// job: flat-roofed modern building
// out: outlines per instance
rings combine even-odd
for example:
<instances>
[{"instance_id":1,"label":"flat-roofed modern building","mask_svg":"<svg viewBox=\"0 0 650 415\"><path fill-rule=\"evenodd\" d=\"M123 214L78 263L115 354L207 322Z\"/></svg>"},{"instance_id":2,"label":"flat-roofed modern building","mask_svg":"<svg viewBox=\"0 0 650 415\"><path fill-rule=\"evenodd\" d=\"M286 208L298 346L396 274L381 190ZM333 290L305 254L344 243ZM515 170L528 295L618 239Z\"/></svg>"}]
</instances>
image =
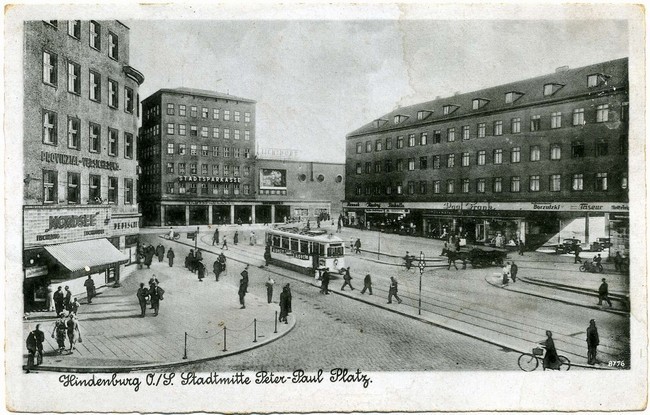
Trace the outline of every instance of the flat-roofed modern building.
<instances>
[{"instance_id":1,"label":"flat-roofed modern building","mask_svg":"<svg viewBox=\"0 0 650 415\"><path fill-rule=\"evenodd\" d=\"M580 236L586 242L597 237L610 237L617 240L612 249L627 250L628 184L628 59L624 58L573 69L562 67L551 74L399 108L372 121L347 135L346 158L346 194L344 207L349 223L395 231L439 237L445 234L459 234L473 241L489 241L498 233L505 235L507 240L524 240L530 247L545 243L555 235ZM581 222L578 232L573 224Z\"/></svg>"}]
</instances>

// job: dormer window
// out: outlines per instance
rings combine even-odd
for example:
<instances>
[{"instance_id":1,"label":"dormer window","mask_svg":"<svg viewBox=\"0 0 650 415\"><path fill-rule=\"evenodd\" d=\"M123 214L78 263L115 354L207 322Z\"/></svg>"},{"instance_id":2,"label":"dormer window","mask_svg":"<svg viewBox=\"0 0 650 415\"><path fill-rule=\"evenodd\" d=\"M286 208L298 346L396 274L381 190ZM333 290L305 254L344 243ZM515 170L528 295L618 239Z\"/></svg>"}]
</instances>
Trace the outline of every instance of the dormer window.
<instances>
[{"instance_id":1,"label":"dormer window","mask_svg":"<svg viewBox=\"0 0 650 415\"><path fill-rule=\"evenodd\" d=\"M376 128L378 128L384 125L387 121L388 120L382 119L377 119L373 121L373 126Z\"/></svg>"},{"instance_id":2,"label":"dormer window","mask_svg":"<svg viewBox=\"0 0 650 415\"><path fill-rule=\"evenodd\" d=\"M588 79L587 80L589 89L590 88L597 87L599 86L606 85L609 78L609 76L602 74L590 74L592 75L588 75Z\"/></svg>"},{"instance_id":3,"label":"dormer window","mask_svg":"<svg viewBox=\"0 0 650 415\"><path fill-rule=\"evenodd\" d=\"M478 98L472 101L472 109L475 110L479 109L486 105L489 101L490 100Z\"/></svg>"},{"instance_id":4,"label":"dormer window","mask_svg":"<svg viewBox=\"0 0 650 415\"><path fill-rule=\"evenodd\" d=\"M520 92L513 91L505 94L505 103L512 103L514 102L524 95L524 94Z\"/></svg>"},{"instance_id":5,"label":"dormer window","mask_svg":"<svg viewBox=\"0 0 650 415\"><path fill-rule=\"evenodd\" d=\"M432 113L432 111L420 110L422 111L418 111L417 116L417 120L423 120L430 116Z\"/></svg>"},{"instance_id":6,"label":"dormer window","mask_svg":"<svg viewBox=\"0 0 650 415\"><path fill-rule=\"evenodd\" d=\"M550 83L544 85L544 89L543 90L544 96L549 96L554 94L565 85L562 84Z\"/></svg>"},{"instance_id":7,"label":"dormer window","mask_svg":"<svg viewBox=\"0 0 650 415\"><path fill-rule=\"evenodd\" d=\"M398 124L408 119L408 116L402 115L395 115L394 118L394 124Z\"/></svg>"},{"instance_id":8,"label":"dormer window","mask_svg":"<svg viewBox=\"0 0 650 415\"><path fill-rule=\"evenodd\" d=\"M449 115L459 108L459 106L455 105L446 105L444 106L443 107L443 115Z\"/></svg>"}]
</instances>

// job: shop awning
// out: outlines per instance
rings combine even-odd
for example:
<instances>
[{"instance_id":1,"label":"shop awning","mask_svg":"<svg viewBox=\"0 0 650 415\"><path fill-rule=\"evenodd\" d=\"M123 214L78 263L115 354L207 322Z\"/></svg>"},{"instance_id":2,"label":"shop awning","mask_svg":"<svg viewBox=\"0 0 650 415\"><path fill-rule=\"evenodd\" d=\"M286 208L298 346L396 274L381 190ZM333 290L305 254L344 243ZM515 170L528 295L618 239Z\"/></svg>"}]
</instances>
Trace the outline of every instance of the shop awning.
<instances>
[{"instance_id":1,"label":"shop awning","mask_svg":"<svg viewBox=\"0 0 650 415\"><path fill-rule=\"evenodd\" d=\"M128 256L122 253L112 244L106 239L95 239L97 240L82 241L43 247L43 248L75 276L98 272L104 269L117 265L128 262Z\"/></svg>"}]
</instances>

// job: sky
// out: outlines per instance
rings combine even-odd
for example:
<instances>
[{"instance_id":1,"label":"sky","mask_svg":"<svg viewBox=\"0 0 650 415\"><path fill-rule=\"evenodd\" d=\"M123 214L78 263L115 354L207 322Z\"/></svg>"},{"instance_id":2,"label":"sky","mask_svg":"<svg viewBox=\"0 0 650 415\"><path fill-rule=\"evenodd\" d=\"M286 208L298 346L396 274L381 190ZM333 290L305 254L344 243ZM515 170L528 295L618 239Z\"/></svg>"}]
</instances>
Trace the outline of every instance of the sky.
<instances>
[{"instance_id":1,"label":"sky","mask_svg":"<svg viewBox=\"0 0 650 415\"><path fill-rule=\"evenodd\" d=\"M123 20L130 28L130 64L146 76L140 91L141 100L162 88L186 87L213 90L257 101L256 138L259 146L297 150L299 160L345 162L345 135L398 107L511 82L554 72L557 67L567 65L572 68L628 56L628 26L626 20L406 20L402 19L366 20L161 20Z\"/></svg>"}]
</instances>

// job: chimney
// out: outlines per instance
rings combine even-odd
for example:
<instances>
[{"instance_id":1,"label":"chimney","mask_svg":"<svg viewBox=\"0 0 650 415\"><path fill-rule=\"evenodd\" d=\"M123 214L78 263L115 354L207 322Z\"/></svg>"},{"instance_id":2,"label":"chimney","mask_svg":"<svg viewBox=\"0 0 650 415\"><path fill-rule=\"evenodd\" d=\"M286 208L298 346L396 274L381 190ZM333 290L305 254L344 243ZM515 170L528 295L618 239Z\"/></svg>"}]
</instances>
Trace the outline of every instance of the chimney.
<instances>
[{"instance_id":1,"label":"chimney","mask_svg":"<svg viewBox=\"0 0 650 415\"><path fill-rule=\"evenodd\" d=\"M565 72L569 70L569 66L565 65L566 66L561 66L557 68L556 69L555 71L556 73Z\"/></svg>"}]
</instances>

